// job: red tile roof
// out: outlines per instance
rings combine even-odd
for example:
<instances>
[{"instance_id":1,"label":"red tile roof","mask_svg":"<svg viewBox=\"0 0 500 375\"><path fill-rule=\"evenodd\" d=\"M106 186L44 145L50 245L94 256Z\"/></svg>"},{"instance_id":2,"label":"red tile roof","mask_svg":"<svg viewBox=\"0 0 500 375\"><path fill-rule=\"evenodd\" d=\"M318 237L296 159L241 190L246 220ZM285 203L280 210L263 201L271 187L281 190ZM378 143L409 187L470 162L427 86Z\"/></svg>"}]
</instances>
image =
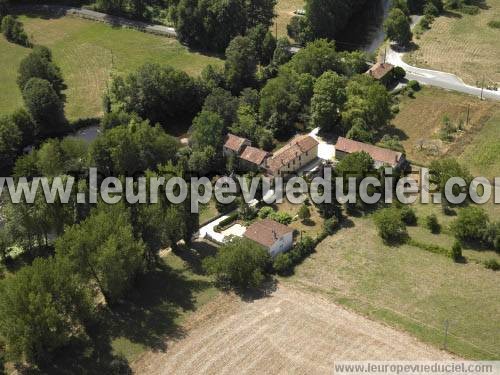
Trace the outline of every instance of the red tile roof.
<instances>
[{"instance_id":1,"label":"red tile roof","mask_svg":"<svg viewBox=\"0 0 500 375\"><path fill-rule=\"evenodd\" d=\"M287 234L293 232L292 228L269 219L266 219L261 221L257 221L248 227L244 235L245 237L250 239L266 247L271 247L274 243Z\"/></svg>"},{"instance_id":2,"label":"red tile roof","mask_svg":"<svg viewBox=\"0 0 500 375\"><path fill-rule=\"evenodd\" d=\"M367 74L373 77L378 80L382 79L384 77L391 71L394 69L394 65L387 63L381 63L379 62L375 64L367 71Z\"/></svg>"},{"instance_id":3,"label":"red tile roof","mask_svg":"<svg viewBox=\"0 0 500 375\"><path fill-rule=\"evenodd\" d=\"M240 137L232 134L228 134L225 142L224 147L229 149L235 152L239 152L240 151L242 146L246 143L250 144L250 141L245 138Z\"/></svg>"},{"instance_id":4,"label":"red tile roof","mask_svg":"<svg viewBox=\"0 0 500 375\"><path fill-rule=\"evenodd\" d=\"M403 156L402 152L397 152L392 150L356 141L342 137L339 137L335 146L336 151L340 151L346 153L365 152L369 154L375 161L384 163L393 166L397 165Z\"/></svg>"},{"instance_id":5,"label":"red tile roof","mask_svg":"<svg viewBox=\"0 0 500 375\"><path fill-rule=\"evenodd\" d=\"M244 150L240 157L242 159L252 163L258 166L260 166L268 156L268 152L262 150L251 146L247 146Z\"/></svg>"},{"instance_id":6,"label":"red tile roof","mask_svg":"<svg viewBox=\"0 0 500 375\"><path fill-rule=\"evenodd\" d=\"M315 139L308 135L300 135L292 139L289 143L288 143L276 152L275 152L273 156L268 159L268 168L271 172L275 172L279 170L282 166L286 165L295 159L299 156L315 148L320 143Z\"/></svg>"}]
</instances>

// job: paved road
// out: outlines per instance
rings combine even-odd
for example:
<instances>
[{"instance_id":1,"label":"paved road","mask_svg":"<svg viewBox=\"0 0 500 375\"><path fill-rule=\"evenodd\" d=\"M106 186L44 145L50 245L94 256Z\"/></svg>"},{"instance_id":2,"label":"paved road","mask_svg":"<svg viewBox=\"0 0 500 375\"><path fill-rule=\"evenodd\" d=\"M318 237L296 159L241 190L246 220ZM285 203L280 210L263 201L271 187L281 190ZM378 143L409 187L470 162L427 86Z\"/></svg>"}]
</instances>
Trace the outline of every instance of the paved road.
<instances>
[{"instance_id":1,"label":"paved road","mask_svg":"<svg viewBox=\"0 0 500 375\"><path fill-rule=\"evenodd\" d=\"M176 38L177 35L174 28L161 25L157 25L128 19L122 17L114 16L99 12L87 9L76 7L57 5L34 5L30 4L28 5L23 5L15 6L14 9L20 11L26 10L33 11L41 11L50 12L63 15L67 14L83 18L107 23L113 25L118 25L138 29L142 31L154 34Z\"/></svg>"},{"instance_id":2,"label":"paved road","mask_svg":"<svg viewBox=\"0 0 500 375\"><path fill-rule=\"evenodd\" d=\"M404 53L396 51L393 48L389 48L387 52L387 62L403 68L407 73L406 79L415 80L426 85L430 85L481 97L481 88L476 87L465 84L460 78L453 74L434 70L420 68L409 65L403 61ZM486 90L483 90L483 99L500 100L500 91Z\"/></svg>"}]
</instances>

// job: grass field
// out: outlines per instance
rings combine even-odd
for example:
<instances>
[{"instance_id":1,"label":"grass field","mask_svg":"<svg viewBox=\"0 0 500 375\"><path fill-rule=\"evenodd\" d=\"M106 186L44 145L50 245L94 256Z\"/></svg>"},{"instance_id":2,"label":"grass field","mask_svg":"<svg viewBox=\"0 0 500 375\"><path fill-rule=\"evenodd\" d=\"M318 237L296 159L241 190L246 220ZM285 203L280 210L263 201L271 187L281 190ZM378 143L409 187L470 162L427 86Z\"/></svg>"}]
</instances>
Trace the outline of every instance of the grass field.
<instances>
[{"instance_id":1,"label":"grass field","mask_svg":"<svg viewBox=\"0 0 500 375\"><path fill-rule=\"evenodd\" d=\"M275 20L275 24L272 28L272 32L276 34L276 23L277 25L277 31L278 37L287 37L287 26L294 15L294 11L298 9L303 9L305 5L305 0L278 0L275 9L277 16Z\"/></svg>"},{"instance_id":2,"label":"grass field","mask_svg":"<svg viewBox=\"0 0 500 375\"><path fill-rule=\"evenodd\" d=\"M476 15L470 15L458 13L450 13L436 19L432 26L431 30L426 31L421 37L415 41L419 48L405 58L407 62L414 65L436 69L456 74L467 83L480 86L484 76L486 84L500 83L500 45L499 41L500 35L500 29L490 27L487 23L500 19L500 0L486 0L486 6Z\"/></svg>"},{"instance_id":3,"label":"grass field","mask_svg":"<svg viewBox=\"0 0 500 375\"><path fill-rule=\"evenodd\" d=\"M353 225L328 238L319 245L316 252L296 268L295 275L283 281L320 294L363 314L410 333L416 337L437 347L443 347L445 322L449 321L448 349L460 356L479 359L500 359L498 320L500 313L500 301L497 296L500 291L500 272L493 272L470 260L465 264L453 263L449 258L406 245L398 247L387 247L381 241L371 218L353 219ZM416 227L409 231L421 241L447 246L452 239L447 235L431 238L432 234L424 234L424 229ZM466 250L465 256L474 256L473 250Z\"/></svg>"},{"instance_id":4,"label":"grass field","mask_svg":"<svg viewBox=\"0 0 500 375\"><path fill-rule=\"evenodd\" d=\"M483 175L490 178L500 174L500 162L497 151L500 146L498 131L500 124L500 104L495 102L481 101L475 97L430 87L425 87L415 94L415 98L403 97L400 103L400 111L393 121L409 159L418 163L427 164L434 159L449 156L457 157L463 160L475 175ZM458 132L452 142L442 142L439 138L439 132L446 114L456 126L462 120L464 124L464 131ZM469 125L465 126L469 106Z\"/></svg>"},{"instance_id":5,"label":"grass field","mask_svg":"<svg viewBox=\"0 0 500 375\"><path fill-rule=\"evenodd\" d=\"M51 48L56 63L61 67L65 81L68 85L66 111L68 117L72 119L99 116L102 112L102 96L111 73L119 74L129 72L146 62L169 64L190 74L197 75L208 63L220 63L219 59L192 52L173 39L153 35L130 29L119 28L96 22L70 17L55 18L34 16L19 16L28 34L36 44L41 44ZM0 41L0 81L2 85L0 96L0 114L10 112L23 104L16 82L17 70L20 60L29 53L28 49L9 43L2 37Z\"/></svg>"}]
</instances>

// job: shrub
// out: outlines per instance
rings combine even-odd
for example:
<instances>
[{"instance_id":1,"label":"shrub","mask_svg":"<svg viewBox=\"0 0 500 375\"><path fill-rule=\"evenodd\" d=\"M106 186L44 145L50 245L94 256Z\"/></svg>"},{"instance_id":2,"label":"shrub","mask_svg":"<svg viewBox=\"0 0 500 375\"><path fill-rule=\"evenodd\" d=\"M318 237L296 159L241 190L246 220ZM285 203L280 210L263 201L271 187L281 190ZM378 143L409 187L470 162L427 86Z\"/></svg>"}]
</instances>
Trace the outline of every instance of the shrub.
<instances>
[{"instance_id":1,"label":"shrub","mask_svg":"<svg viewBox=\"0 0 500 375\"><path fill-rule=\"evenodd\" d=\"M495 223L490 223L485 230L485 231L483 235L483 241L487 244L492 246L496 251L500 251L500 222L493 222Z\"/></svg>"},{"instance_id":2,"label":"shrub","mask_svg":"<svg viewBox=\"0 0 500 375\"><path fill-rule=\"evenodd\" d=\"M411 207L407 206L402 206L401 209L401 218L402 220L406 225L413 226L417 224L417 217L415 212Z\"/></svg>"},{"instance_id":3,"label":"shrub","mask_svg":"<svg viewBox=\"0 0 500 375\"><path fill-rule=\"evenodd\" d=\"M308 206L304 204L300 207L298 214L299 218L303 221L304 221L310 218L311 216L310 210Z\"/></svg>"},{"instance_id":4,"label":"shrub","mask_svg":"<svg viewBox=\"0 0 500 375\"><path fill-rule=\"evenodd\" d=\"M285 275L289 274L293 266L293 261L291 255L288 253L279 253L275 258L273 263L273 267L276 272L281 275Z\"/></svg>"},{"instance_id":5,"label":"shrub","mask_svg":"<svg viewBox=\"0 0 500 375\"><path fill-rule=\"evenodd\" d=\"M270 262L270 257L266 249L254 242L244 238L236 238L220 247L215 257L206 258L204 262L204 267L207 272L215 276L217 282L230 286L237 289L247 289L251 287L260 287L265 278L265 270Z\"/></svg>"},{"instance_id":6,"label":"shrub","mask_svg":"<svg viewBox=\"0 0 500 375\"><path fill-rule=\"evenodd\" d=\"M425 222L426 227L433 233L436 234L440 233L441 227L435 214L430 214L432 215L427 216Z\"/></svg>"},{"instance_id":7,"label":"shrub","mask_svg":"<svg viewBox=\"0 0 500 375\"><path fill-rule=\"evenodd\" d=\"M235 212L231 214L226 218L219 223L214 229L216 232L220 232L233 223L238 219L239 215L239 213L237 212Z\"/></svg>"},{"instance_id":8,"label":"shrub","mask_svg":"<svg viewBox=\"0 0 500 375\"><path fill-rule=\"evenodd\" d=\"M457 239L461 241L482 241L484 238L485 231L488 226L489 222L488 216L484 210L478 207L470 206L459 211L457 219L452 224L451 228Z\"/></svg>"},{"instance_id":9,"label":"shrub","mask_svg":"<svg viewBox=\"0 0 500 375\"><path fill-rule=\"evenodd\" d=\"M28 37L23 28L23 24L10 15L6 15L8 16L3 17L1 25L1 30L7 40L11 42L19 44L23 46L29 47L30 45Z\"/></svg>"},{"instance_id":10,"label":"shrub","mask_svg":"<svg viewBox=\"0 0 500 375\"><path fill-rule=\"evenodd\" d=\"M449 256L450 252L449 249L436 245L424 243L418 241L414 239L410 238L408 241L408 245L414 246L426 251L447 256Z\"/></svg>"},{"instance_id":11,"label":"shrub","mask_svg":"<svg viewBox=\"0 0 500 375\"><path fill-rule=\"evenodd\" d=\"M456 241L451 249L450 253L450 257L456 262L462 259L462 249L461 244L457 241Z\"/></svg>"},{"instance_id":12,"label":"shrub","mask_svg":"<svg viewBox=\"0 0 500 375\"><path fill-rule=\"evenodd\" d=\"M490 21L488 24L489 27L493 28L500 29L500 21L494 20L495 21Z\"/></svg>"},{"instance_id":13,"label":"shrub","mask_svg":"<svg viewBox=\"0 0 500 375\"><path fill-rule=\"evenodd\" d=\"M480 10L478 6L472 5L462 5L462 7L460 9L461 12L467 14L471 15L475 15L479 13Z\"/></svg>"},{"instance_id":14,"label":"shrub","mask_svg":"<svg viewBox=\"0 0 500 375\"><path fill-rule=\"evenodd\" d=\"M265 206L261 208L258 213L258 217L261 219L265 219L267 218L274 213L275 213L275 211L272 207L268 206Z\"/></svg>"},{"instance_id":15,"label":"shrub","mask_svg":"<svg viewBox=\"0 0 500 375\"><path fill-rule=\"evenodd\" d=\"M292 216L286 212L273 212L267 217L270 219L278 222L285 225L289 225L292 221Z\"/></svg>"},{"instance_id":16,"label":"shrub","mask_svg":"<svg viewBox=\"0 0 500 375\"><path fill-rule=\"evenodd\" d=\"M402 80L406 75L406 74L405 70L401 67L398 66L394 68L393 72L393 76L395 80Z\"/></svg>"},{"instance_id":17,"label":"shrub","mask_svg":"<svg viewBox=\"0 0 500 375\"><path fill-rule=\"evenodd\" d=\"M374 219L380 236L386 244L396 244L401 243L407 240L408 236L406 229L406 226L402 219L401 210L394 208L387 208L383 209L376 213Z\"/></svg>"},{"instance_id":18,"label":"shrub","mask_svg":"<svg viewBox=\"0 0 500 375\"><path fill-rule=\"evenodd\" d=\"M418 81L412 80L410 80L406 86L414 91L418 91L422 88L421 87Z\"/></svg>"},{"instance_id":19,"label":"shrub","mask_svg":"<svg viewBox=\"0 0 500 375\"><path fill-rule=\"evenodd\" d=\"M332 218L325 220L323 226L324 232L329 235L331 235L335 233L335 232L339 227L339 221L336 217L332 217Z\"/></svg>"},{"instance_id":20,"label":"shrub","mask_svg":"<svg viewBox=\"0 0 500 375\"><path fill-rule=\"evenodd\" d=\"M490 259L484 262L485 269L486 268L495 271L499 271L500 269L500 263L495 259Z\"/></svg>"}]
</instances>

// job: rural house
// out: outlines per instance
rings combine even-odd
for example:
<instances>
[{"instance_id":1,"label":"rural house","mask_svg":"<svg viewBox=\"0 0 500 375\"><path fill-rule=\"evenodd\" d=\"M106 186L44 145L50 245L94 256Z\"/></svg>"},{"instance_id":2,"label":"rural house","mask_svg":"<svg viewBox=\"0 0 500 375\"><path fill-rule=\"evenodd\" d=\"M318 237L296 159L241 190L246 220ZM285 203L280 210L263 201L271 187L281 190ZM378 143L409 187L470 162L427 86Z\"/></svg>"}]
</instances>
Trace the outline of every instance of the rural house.
<instances>
[{"instance_id":1,"label":"rural house","mask_svg":"<svg viewBox=\"0 0 500 375\"><path fill-rule=\"evenodd\" d=\"M269 154L269 153L263 150L250 146L246 146L243 151L239 157L240 162L239 167L244 170L249 170L256 171L264 166L266 160Z\"/></svg>"},{"instance_id":2,"label":"rural house","mask_svg":"<svg viewBox=\"0 0 500 375\"><path fill-rule=\"evenodd\" d=\"M279 176L284 176L296 172L308 164L316 160L318 156L318 149L319 141L308 135L300 135L297 136L267 159L267 164L266 168L268 173L276 177Z\"/></svg>"},{"instance_id":3,"label":"rural house","mask_svg":"<svg viewBox=\"0 0 500 375\"><path fill-rule=\"evenodd\" d=\"M347 155L356 152L366 152L371 156L375 163L375 169L384 166L389 166L395 168L401 168L406 162L405 156L401 152L397 152L392 150L356 141L342 137L339 137L335 147L335 155L337 160L340 160Z\"/></svg>"},{"instance_id":4,"label":"rural house","mask_svg":"<svg viewBox=\"0 0 500 375\"><path fill-rule=\"evenodd\" d=\"M382 63L378 62L372 66L366 73L368 75L381 82L385 85L389 84L392 81L393 77L393 73L394 67L392 64L386 63Z\"/></svg>"},{"instance_id":5,"label":"rural house","mask_svg":"<svg viewBox=\"0 0 500 375\"><path fill-rule=\"evenodd\" d=\"M224 157L234 156L237 157L243 152L244 148L251 145L251 141L245 138L240 137L232 134L227 134L225 142L223 146L223 153Z\"/></svg>"},{"instance_id":6,"label":"rural house","mask_svg":"<svg viewBox=\"0 0 500 375\"><path fill-rule=\"evenodd\" d=\"M244 234L245 237L259 244L268 249L270 255L274 257L279 254L287 251L291 249L293 245L293 229L270 219L264 219L266 220L258 221L249 226Z\"/></svg>"}]
</instances>

